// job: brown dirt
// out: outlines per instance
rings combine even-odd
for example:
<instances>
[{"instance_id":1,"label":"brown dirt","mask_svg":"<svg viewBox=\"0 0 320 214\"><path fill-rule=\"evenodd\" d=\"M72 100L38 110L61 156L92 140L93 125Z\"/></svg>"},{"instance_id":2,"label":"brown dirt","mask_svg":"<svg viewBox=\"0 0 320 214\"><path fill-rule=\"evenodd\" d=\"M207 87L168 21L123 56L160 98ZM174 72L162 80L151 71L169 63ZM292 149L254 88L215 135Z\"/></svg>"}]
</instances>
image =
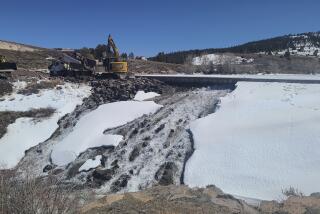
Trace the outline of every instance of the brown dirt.
<instances>
[{"instance_id":1,"label":"brown dirt","mask_svg":"<svg viewBox=\"0 0 320 214\"><path fill-rule=\"evenodd\" d=\"M186 65L176 64L157 62L153 61L135 60L129 60L128 64L129 68L128 68L130 72L138 74L149 74L153 73L160 74L166 74L185 73L190 73L192 69L191 70L192 65Z\"/></svg>"},{"instance_id":2,"label":"brown dirt","mask_svg":"<svg viewBox=\"0 0 320 214\"><path fill-rule=\"evenodd\" d=\"M0 112L0 138L2 138L6 132L9 125L15 122L15 120L21 117L29 117L37 119L45 118L51 116L55 111L54 109L50 108L41 108L39 109L32 109L29 111L24 112L20 112L10 111Z\"/></svg>"},{"instance_id":3,"label":"brown dirt","mask_svg":"<svg viewBox=\"0 0 320 214\"><path fill-rule=\"evenodd\" d=\"M192 214L197 213L206 214L217 213L221 214L232 213L245 213L249 214L258 213L255 209L249 206L241 200L236 199L230 195L225 194L219 189L213 186L205 188L196 188L192 189L186 186L176 186L172 185L170 186L156 186L146 190L134 193L114 194L109 195L87 205L83 208L81 213L91 214L96 213L135 213L168 214Z\"/></svg>"},{"instance_id":4,"label":"brown dirt","mask_svg":"<svg viewBox=\"0 0 320 214\"><path fill-rule=\"evenodd\" d=\"M59 52L54 50L46 49L42 50L38 50L31 52L30 51L26 52L20 51L10 50L0 49L0 55L5 55L8 61L17 63L17 67L20 69L47 69L48 67L51 63L51 61L47 60L46 59L46 58L52 56L50 57L59 58L62 54Z\"/></svg>"},{"instance_id":5,"label":"brown dirt","mask_svg":"<svg viewBox=\"0 0 320 214\"><path fill-rule=\"evenodd\" d=\"M50 78L49 74L37 71L33 71L25 69L19 69L16 71L12 72L8 79L11 80L18 81L16 80L23 81L32 81L46 79Z\"/></svg>"}]
</instances>

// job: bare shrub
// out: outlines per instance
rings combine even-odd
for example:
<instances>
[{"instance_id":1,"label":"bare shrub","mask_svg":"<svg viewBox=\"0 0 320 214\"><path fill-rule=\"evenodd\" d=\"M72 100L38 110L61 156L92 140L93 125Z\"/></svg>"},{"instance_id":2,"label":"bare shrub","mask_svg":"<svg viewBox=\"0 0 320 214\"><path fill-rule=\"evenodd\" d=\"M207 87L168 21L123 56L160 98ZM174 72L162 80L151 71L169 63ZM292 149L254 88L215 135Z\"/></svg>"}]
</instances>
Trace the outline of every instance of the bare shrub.
<instances>
[{"instance_id":1,"label":"bare shrub","mask_svg":"<svg viewBox=\"0 0 320 214\"><path fill-rule=\"evenodd\" d=\"M286 196L287 197L294 196L301 197L305 195L299 190L298 189L291 186L290 187L282 190L282 194Z\"/></svg>"},{"instance_id":2,"label":"bare shrub","mask_svg":"<svg viewBox=\"0 0 320 214\"><path fill-rule=\"evenodd\" d=\"M19 179L16 172L12 170L0 170L0 214L17 214L15 213L23 214L53 214L76 213L79 208L81 199L81 194L76 194L77 192L74 187L63 185L55 178L51 177L41 178L36 178L28 176L24 180Z\"/></svg>"}]
</instances>

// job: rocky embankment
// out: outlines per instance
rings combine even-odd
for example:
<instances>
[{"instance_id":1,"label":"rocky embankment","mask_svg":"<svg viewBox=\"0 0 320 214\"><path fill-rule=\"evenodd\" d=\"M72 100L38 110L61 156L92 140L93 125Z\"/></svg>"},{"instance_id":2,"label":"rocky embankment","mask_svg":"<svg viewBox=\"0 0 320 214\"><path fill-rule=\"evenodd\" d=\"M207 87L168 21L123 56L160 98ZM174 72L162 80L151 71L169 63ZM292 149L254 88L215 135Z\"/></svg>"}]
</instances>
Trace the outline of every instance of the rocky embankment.
<instances>
[{"instance_id":1,"label":"rocky embankment","mask_svg":"<svg viewBox=\"0 0 320 214\"><path fill-rule=\"evenodd\" d=\"M197 188L191 189L184 185L178 186L171 185L169 186L155 186L144 191L120 194L112 194L104 197L94 202L87 205L82 209L82 213L90 214L97 213L128 213L133 214L138 213L161 214L167 213L174 214L193 214L197 213L202 214L208 213L230 214L228 213L251 214L259 213L257 210L249 206L244 202L222 192L221 190L214 186L209 186L206 188Z\"/></svg>"},{"instance_id":2,"label":"rocky embankment","mask_svg":"<svg viewBox=\"0 0 320 214\"><path fill-rule=\"evenodd\" d=\"M52 147L55 143L60 141L64 136L71 132L73 128L76 124L80 117L95 109L100 105L111 102L132 99L138 90L153 91L160 93L166 88L161 82L140 78L135 78L137 79L121 80L109 79L96 81L94 80L90 82L92 89L92 95L84 99L82 105L76 107L74 111L60 119L58 123L59 127L57 129L47 141L43 142L27 151L25 157L20 162L17 168L20 171L30 171L37 175L49 172L49 173L58 174L63 170L55 168L58 166L52 165L51 155ZM69 81L78 81L73 79L69 79Z\"/></svg>"},{"instance_id":3,"label":"rocky embankment","mask_svg":"<svg viewBox=\"0 0 320 214\"><path fill-rule=\"evenodd\" d=\"M92 95L84 100L82 105L78 106L73 112L63 117L58 123L59 127L48 140L28 150L18 166L19 170L23 171L27 170L39 175L57 175L66 182L71 182L86 188L94 188L104 193L109 192L137 191L150 187L155 184L168 185L173 184L178 185L182 183L185 164L193 151L192 134L188 130L190 122L213 112L221 97L226 95L232 88L220 86L215 88L177 88L166 85L160 82L142 78L124 80L110 80L91 81ZM72 162L66 166L55 166L51 159L51 152L54 145L68 135L81 117L105 103L128 100L132 99L138 90L151 91L163 94L154 100L163 107L152 115L145 115L120 127L105 130L103 134L114 134L123 136L123 140L116 146L108 145L96 148L90 148L83 152ZM97 168L86 171L78 171L83 163L97 156L102 155L101 165Z\"/></svg>"},{"instance_id":4,"label":"rocky embankment","mask_svg":"<svg viewBox=\"0 0 320 214\"><path fill-rule=\"evenodd\" d=\"M259 213L264 214L320 214L320 198L319 194L313 194L309 196L291 196L282 202L272 201L262 201L259 205L255 206L248 205L245 201L237 199L231 195L225 193L218 188L212 185L205 188L190 188L183 185L177 186L173 185L165 186L158 185L151 188L137 192L133 192L120 194L110 194L103 197L86 205L81 209L81 213L91 214L92 213L129 213L131 214L140 213L161 214L165 213L176 214L195 214L193 213L206 214L212 213L223 214L237 213L240 214L255 214Z\"/></svg>"}]
</instances>

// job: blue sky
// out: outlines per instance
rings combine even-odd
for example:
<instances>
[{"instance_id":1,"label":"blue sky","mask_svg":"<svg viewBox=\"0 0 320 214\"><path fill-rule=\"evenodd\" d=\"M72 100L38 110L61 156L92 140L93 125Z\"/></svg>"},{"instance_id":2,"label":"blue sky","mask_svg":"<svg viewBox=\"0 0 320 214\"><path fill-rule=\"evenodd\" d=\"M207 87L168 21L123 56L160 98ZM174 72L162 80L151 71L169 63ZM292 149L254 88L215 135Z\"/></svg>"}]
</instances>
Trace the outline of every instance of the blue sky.
<instances>
[{"instance_id":1,"label":"blue sky","mask_svg":"<svg viewBox=\"0 0 320 214\"><path fill-rule=\"evenodd\" d=\"M191 1L187 0L124 0L120 1L98 0L54 0L50 1L40 0L12 0L1 2L0 11L0 39L13 41L45 47L62 47L79 48L84 46L89 47L94 47L99 43L104 43L108 34L111 33L122 52L133 52L137 55L152 56L161 51L166 52L202 48L224 47L285 34L314 31L320 31L320 1L316 0L198 0Z\"/></svg>"}]
</instances>

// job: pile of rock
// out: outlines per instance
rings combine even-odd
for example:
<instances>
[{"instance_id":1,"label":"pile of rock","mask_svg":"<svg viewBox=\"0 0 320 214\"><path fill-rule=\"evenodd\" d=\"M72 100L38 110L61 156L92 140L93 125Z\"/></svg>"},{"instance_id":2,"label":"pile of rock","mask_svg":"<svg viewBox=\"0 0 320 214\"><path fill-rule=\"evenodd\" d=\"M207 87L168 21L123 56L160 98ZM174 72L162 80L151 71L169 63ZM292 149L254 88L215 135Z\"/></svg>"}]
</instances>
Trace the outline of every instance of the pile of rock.
<instances>
[{"instance_id":1,"label":"pile of rock","mask_svg":"<svg viewBox=\"0 0 320 214\"><path fill-rule=\"evenodd\" d=\"M161 82L155 80L151 80L146 78L136 78L134 79L128 79L124 80L118 79L109 79L94 81L91 82L92 89L93 91L92 96L88 99L92 99L95 103L102 104L108 102L122 101L132 99L139 90L142 90L146 92L155 92L161 94L166 86Z\"/></svg>"}]
</instances>

